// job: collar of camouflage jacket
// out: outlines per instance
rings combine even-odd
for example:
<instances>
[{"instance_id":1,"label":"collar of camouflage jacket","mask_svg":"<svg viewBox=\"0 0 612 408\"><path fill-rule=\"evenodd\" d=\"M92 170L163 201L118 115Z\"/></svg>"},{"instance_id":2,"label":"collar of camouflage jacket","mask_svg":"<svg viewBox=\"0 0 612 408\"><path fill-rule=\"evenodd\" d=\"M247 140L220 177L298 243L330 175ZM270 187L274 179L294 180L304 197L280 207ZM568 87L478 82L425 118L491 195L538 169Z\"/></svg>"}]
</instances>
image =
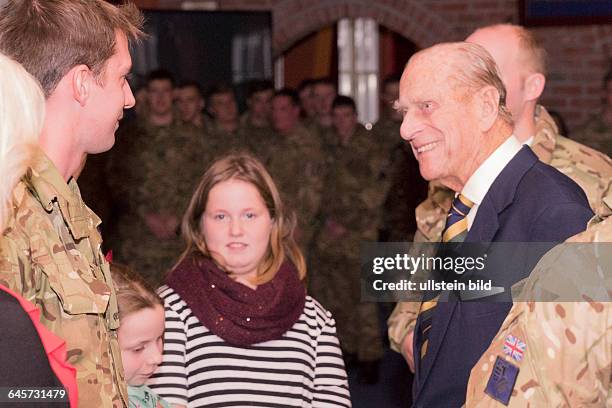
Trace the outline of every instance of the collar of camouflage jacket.
<instances>
[{"instance_id":1,"label":"collar of camouflage jacket","mask_svg":"<svg viewBox=\"0 0 612 408\"><path fill-rule=\"evenodd\" d=\"M530 147L542 162L548 164L552 161L552 156L556 146L556 140L559 133L558 127L550 115L542 105L537 105L535 114L536 130L533 141Z\"/></svg>"},{"instance_id":2,"label":"collar of camouflage jacket","mask_svg":"<svg viewBox=\"0 0 612 408\"><path fill-rule=\"evenodd\" d=\"M35 162L26 178L25 182L31 187L33 193L47 212L51 212L56 202L72 235L76 240L88 236L92 228L95 228L102 222L83 202L78 186L74 178L71 178L67 184L51 160L42 152Z\"/></svg>"}]
</instances>

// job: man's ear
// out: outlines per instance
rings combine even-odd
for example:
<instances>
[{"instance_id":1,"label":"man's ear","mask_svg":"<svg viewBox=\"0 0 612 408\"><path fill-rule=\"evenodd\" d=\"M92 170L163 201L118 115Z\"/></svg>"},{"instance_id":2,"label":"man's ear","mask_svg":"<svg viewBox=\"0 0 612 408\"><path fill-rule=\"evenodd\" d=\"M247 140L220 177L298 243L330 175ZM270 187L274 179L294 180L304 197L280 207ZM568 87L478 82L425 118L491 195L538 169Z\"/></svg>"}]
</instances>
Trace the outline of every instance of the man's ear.
<instances>
[{"instance_id":1,"label":"man's ear","mask_svg":"<svg viewBox=\"0 0 612 408\"><path fill-rule=\"evenodd\" d=\"M526 101L535 101L540 97L543 92L545 86L546 80L545 76L540 73L533 73L528 75L524 82L524 87L525 91L524 93Z\"/></svg>"},{"instance_id":2,"label":"man's ear","mask_svg":"<svg viewBox=\"0 0 612 408\"><path fill-rule=\"evenodd\" d=\"M477 109L477 114L479 123L480 131L485 132L489 130L493 125L498 117L499 111L500 94L496 88L492 86L485 86L474 95L475 108Z\"/></svg>"},{"instance_id":3,"label":"man's ear","mask_svg":"<svg viewBox=\"0 0 612 408\"><path fill-rule=\"evenodd\" d=\"M72 68L68 73L73 97L81 106L84 106L91 93L91 88L95 79L92 71L83 63Z\"/></svg>"}]
</instances>

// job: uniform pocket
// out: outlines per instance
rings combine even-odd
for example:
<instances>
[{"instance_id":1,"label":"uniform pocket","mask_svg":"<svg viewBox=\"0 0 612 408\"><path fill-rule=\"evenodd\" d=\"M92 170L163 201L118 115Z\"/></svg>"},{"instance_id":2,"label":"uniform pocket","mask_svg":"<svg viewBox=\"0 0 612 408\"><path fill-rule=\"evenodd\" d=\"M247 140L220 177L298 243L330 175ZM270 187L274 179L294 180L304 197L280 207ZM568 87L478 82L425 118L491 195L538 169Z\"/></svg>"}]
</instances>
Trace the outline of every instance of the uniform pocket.
<instances>
[{"instance_id":1,"label":"uniform pocket","mask_svg":"<svg viewBox=\"0 0 612 408\"><path fill-rule=\"evenodd\" d=\"M59 251L47 262L38 262L34 265L46 276L50 286L60 300L63 310L68 314L74 315L81 314L103 314L107 309L112 289L103 280L96 277L93 272L93 268L98 266L92 266L80 255L71 255L64 251ZM103 276L100 271L99 276Z\"/></svg>"}]
</instances>

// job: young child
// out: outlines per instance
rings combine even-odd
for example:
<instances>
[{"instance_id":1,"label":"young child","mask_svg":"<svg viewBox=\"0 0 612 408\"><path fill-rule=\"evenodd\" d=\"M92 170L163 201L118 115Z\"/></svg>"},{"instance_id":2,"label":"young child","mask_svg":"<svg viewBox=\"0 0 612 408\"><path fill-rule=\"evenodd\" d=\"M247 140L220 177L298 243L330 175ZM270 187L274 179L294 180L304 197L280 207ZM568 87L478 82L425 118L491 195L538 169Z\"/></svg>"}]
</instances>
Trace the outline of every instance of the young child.
<instances>
[{"instance_id":1,"label":"young child","mask_svg":"<svg viewBox=\"0 0 612 408\"><path fill-rule=\"evenodd\" d=\"M118 340L121 352L126 381L128 385L129 408L170 408L168 403L154 393L145 383L150 376L155 372L162 360L163 340L165 320L163 303L159 296L153 291L127 267L112 263L111 270L112 277L116 288L120 319L120 327L118 331Z\"/></svg>"}]
</instances>

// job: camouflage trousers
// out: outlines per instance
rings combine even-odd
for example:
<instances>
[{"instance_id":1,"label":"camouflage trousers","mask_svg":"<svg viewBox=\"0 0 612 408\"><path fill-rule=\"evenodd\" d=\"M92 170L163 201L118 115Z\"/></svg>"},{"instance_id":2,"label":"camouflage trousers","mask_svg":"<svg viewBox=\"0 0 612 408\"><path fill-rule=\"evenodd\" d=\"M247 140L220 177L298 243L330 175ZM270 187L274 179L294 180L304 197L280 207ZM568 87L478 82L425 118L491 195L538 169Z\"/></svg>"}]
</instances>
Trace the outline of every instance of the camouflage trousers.
<instances>
[{"instance_id":1,"label":"camouflage trousers","mask_svg":"<svg viewBox=\"0 0 612 408\"><path fill-rule=\"evenodd\" d=\"M370 302L361 302L360 285L360 264L359 259L352 259L336 252L317 249L313 257L311 272L309 278L309 290L313 297L332 313L336 323L338 336L342 349L348 353L355 353L360 361L373 361L381 359L383 354L382 342L377 304Z\"/></svg>"}]
</instances>

